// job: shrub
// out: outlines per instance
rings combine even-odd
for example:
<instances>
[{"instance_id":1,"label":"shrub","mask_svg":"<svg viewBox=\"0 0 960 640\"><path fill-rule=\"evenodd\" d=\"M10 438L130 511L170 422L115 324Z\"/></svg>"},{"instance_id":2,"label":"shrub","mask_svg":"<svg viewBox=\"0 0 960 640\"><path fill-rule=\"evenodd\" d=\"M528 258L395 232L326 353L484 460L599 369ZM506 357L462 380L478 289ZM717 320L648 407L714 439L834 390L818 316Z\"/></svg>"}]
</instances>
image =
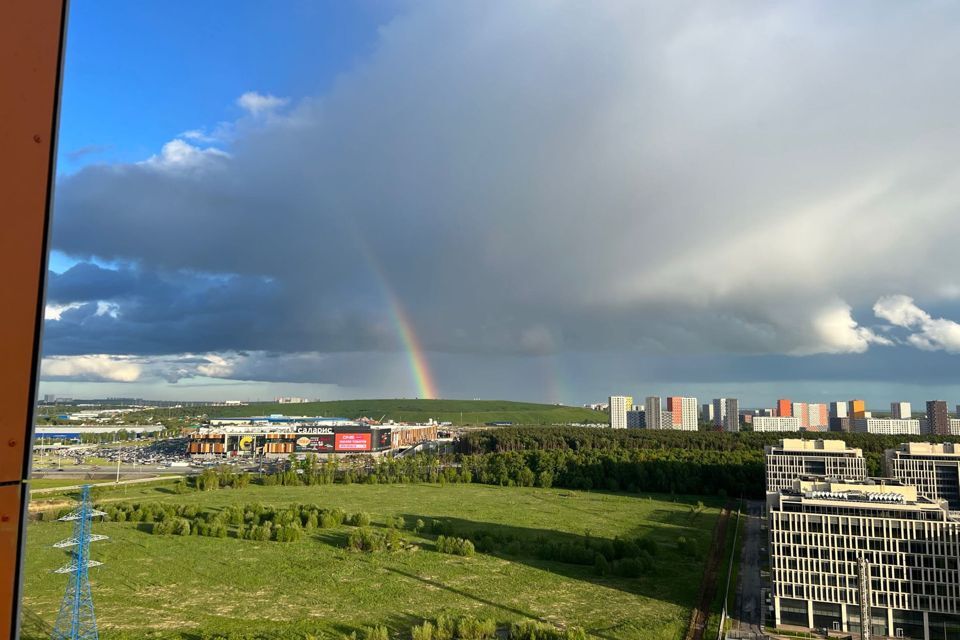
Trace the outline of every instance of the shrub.
<instances>
[{"instance_id":1,"label":"shrub","mask_svg":"<svg viewBox=\"0 0 960 640\"><path fill-rule=\"evenodd\" d=\"M610 567L609 563L604 555L600 553L595 554L594 569L596 574L602 576L607 575L610 571Z\"/></svg>"},{"instance_id":2,"label":"shrub","mask_svg":"<svg viewBox=\"0 0 960 640\"><path fill-rule=\"evenodd\" d=\"M471 541L467 539L454 537L447 537L442 535L437 538L436 543L437 551L444 553L463 556L473 556L475 552L475 547Z\"/></svg>"},{"instance_id":3,"label":"shrub","mask_svg":"<svg viewBox=\"0 0 960 640\"><path fill-rule=\"evenodd\" d=\"M411 630L411 640L434 640L435 637L433 624L429 621L424 621L421 625L413 627Z\"/></svg>"},{"instance_id":4,"label":"shrub","mask_svg":"<svg viewBox=\"0 0 960 640\"><path fill-rule=\"evenodd\" d=\"M456 635L459 640L493 640L496 636L496 623L490 619L477 619L470 617L463 617L458 620L456 624Z\"/></svg>"},{"instance_id":5,"label":"shrub","mask_svg":"<svg viewBox=\"0 0 960 640\"><path fill-rule=\"evenodd\" d=\"M378 625L374 627L364 627L362 630L362 640L389 640L389 634L386 627Z\"/></svg>"},{"instance_id":6,"label":"shrub","mask_svg":"<svg viewBox=\"0 0 960 640\"><path fill-rule=\"evenodd\" d=\"M348 524L353 526L364 527L369 526L371 522L371 518L369 514L364 512L359 512L351 515L348 521Z\"/></svg>"},{"instance_id":7,"label":"shrub","mask_svg":"<svg viewBox=\"0 0 960 640\"><path fill-rule=\"evenodd\" d=\"M347 542L347 547L353 551L372 552L381 551L386 548L386 542L385 537L381 534L364 527L360 527L349 534Z\"/></svg>"},{"instance_id":8,"label":"shrub","mask_svg":"<svg viewBox=\"0 0 960 640\"><path fill-rule=\"evenodd\" d=\"M322 528L331 528L337 526L337 522L335 517L330 513L325 512L321 514L319 521L319 526Z\"/></svg>"},{"instance_id":9,"label":"shrub","mask_svg":"<svg viewBox=\"0 0 960 640\"><path fill-rule=\"evenodd\" d=\"M529 621L513 623L510 627L508 636L509 640L589 640L586 634L581 628L573 628L565 630L560 630L540 623Z\"/></svg>"},{"instance_id":10,"label":"shrub","mask_svg":"<svg viewBox=\"0 0 960 640\"><path fill-rule=\"evenodd\" d=\"M453 640L455 628L455 623L449 616L441 615L436 619L434 633L434 640Z\"/></svg>"},{"instance_id":11,"label":"shrub","mask_svg":"<svg viewBox=\"0 0 960 640\"><path fill-rule=\"evenodd\" d=\"M431 520L431 532L435 535L453 535L453 528L450 523L439 520Z\"/></svg>"}]
</instances>

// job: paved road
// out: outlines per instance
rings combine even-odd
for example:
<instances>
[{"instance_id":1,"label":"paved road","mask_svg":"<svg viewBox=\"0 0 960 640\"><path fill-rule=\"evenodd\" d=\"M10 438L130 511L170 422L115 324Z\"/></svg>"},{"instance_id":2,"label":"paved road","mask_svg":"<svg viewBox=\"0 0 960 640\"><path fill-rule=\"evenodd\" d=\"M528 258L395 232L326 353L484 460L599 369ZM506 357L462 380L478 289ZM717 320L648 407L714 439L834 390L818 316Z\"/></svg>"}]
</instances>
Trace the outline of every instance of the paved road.
<instances>
[{"instance_id":1,"label":"paved road","mask_svg":"<svg viewBox=\"0 0 960 640\"><path fill-rule=\"evenodd\" d=\"M764 534L761 528L763 501L747 501L740 568L738 576L737 593L735 609L731 614L733 622L732 630L738 630L741 637L748 637L752 633L761 638L761 608L766 605L761 598L761 587L763 586L760 575L761 555L760 546L766 546Z\"/></svg>"}]
</instances>

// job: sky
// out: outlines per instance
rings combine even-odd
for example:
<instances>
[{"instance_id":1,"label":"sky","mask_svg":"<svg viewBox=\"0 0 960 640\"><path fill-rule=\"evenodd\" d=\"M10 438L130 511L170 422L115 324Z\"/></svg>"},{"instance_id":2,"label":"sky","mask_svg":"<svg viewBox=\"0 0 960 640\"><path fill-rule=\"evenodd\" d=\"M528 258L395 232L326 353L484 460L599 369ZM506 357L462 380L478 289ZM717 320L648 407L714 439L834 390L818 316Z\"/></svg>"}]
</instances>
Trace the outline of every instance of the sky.
<instances>
[{"instance_id":1,"label":"sky","mask_svg":"<svg viewBox=\"0 0 960 640\"><path fill-rule=\"evenodd\" d=\"M960 159L959 6L940 2L505 2L96 2L71 2L40 392L77 397L137 397L186 400L383 397L495 398L581 404L613 394L735 396L746 406L770 406L778 396L813 402L862 397L881 410L892 400L960 402Z\"/></svg>"}]
</instances>

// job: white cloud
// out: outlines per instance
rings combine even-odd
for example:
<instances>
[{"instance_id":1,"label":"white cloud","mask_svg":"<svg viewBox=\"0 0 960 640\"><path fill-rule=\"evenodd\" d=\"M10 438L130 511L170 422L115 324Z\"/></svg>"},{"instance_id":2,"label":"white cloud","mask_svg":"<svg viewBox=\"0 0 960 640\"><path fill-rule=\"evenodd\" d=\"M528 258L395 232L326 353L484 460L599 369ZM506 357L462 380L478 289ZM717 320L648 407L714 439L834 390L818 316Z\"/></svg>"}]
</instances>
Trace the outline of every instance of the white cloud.
<instances>
[{"instance_id":1,"label":"white cloud","mask_svg":"<svg viewBox=\"0 0 960 640\"><path fill-rule=\"evenodd\" d=\"M911 297L904 295L890 295L878 299L873 308L875 315L893 324L914 331L906 338L909 344L920 349L928 351L945 351L951 353L960 353L960 323L945 318L934 318L928 313L917 306Z\"/></svg>"},{"instance_id":2,"label":"white cloud","mask_svg":"<svg viewBox=\"0 0 960 640\"><path fill-rule=\"evenodd\" d=\"M107 301L98 301L95 316L108 316L115 319L119 317L119 304Z\"/></svg>"},{"instance_id":3,"label":"white cloud","mask_svg":"<svg viewBox=\"0 0 960 640\"><path fill-rule=\"evenodd\" d=\"M199 168L224 159L230 158L229 154L219 149L211 147L201 148L180 139L175 139L163 145L160 154L152 156L138 164L169 170Z\"/></svg>"},{"instance_id":4,"label":"white cloud","mask_svg":"<svg viewBox=\"0 0 960 640\"><path fill-rule=\"evenodd\" d=\"M45 320L60 321L64 312L80 308L85 304L82 302L73 302L65 304L47 304L45 307L44 316Z\"/></svg>"},{"instance_id":5,"label":"white cloud","mask_svg":"<svg viewBox=\"0 0 960 640\"><path fill-rule=\"evenodd\" d=\"M261 94L254 91L243 93L237 100L237 104L252 115L257 116L261 114L268 113L284 106L289 103L289 98L281 98L268 94Z\"/></svg>"},{"instance_id":6,"label":"white cloud","mask_svg":"<svg viewBox=\"0 0 960 640\"><path fill-rule=\"evenodd\" d=\"M188 140L205 143L218 142L218 138L215 137L206 133L203 130L197 129L181 132L177 137L184 140Z\"/></svg>"},{"instance_id":7,"label":"white cloud","mask_svg":"<svg viewBox=\"0 0 960 640\"><path fill-rule=\"evenodd\" d=\"M48 380L66 379L77 380L123 382L133 382L139 380L143 369L142 364L132 357L101 354L90 354L75 356L55 356L43 358L41 365L41 377Z\"/></svg>"},{"instance_id":8,"label":"white cloud","mask_svg":"<svg viewBox=\"0 0 960 640\"><path fill-rule=\"evenodd\" d=\"M892 341L876 333L867 327L859 326L852 316L850 306L841 302L825 309L815 316L812 322L817 344L806 345L795 350L793 355L810 355L816 353L861 353L866 352L871 344L892 345Z\"/></svg>"}]
</instances>

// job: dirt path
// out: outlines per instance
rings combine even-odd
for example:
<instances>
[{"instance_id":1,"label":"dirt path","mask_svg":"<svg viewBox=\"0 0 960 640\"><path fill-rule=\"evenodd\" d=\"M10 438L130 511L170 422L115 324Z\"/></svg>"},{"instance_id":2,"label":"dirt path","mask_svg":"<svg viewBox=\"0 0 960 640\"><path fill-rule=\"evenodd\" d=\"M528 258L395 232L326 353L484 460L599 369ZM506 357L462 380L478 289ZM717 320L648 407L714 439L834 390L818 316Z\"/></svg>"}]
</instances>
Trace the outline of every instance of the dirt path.
<instances>
[{"instance_id":1,"label":"dirt path","mask_svg":"<svg viewBox=\"0 0 960 640\"><path fill-rule=\"evenodd\" d=\"M685 640L702 640L709 616L711 606L717 587L717 578L724 554L727 529L731 514L731 503L722 509L718 518L705 567L704 575L697 600L697 604L693 609Z\"/></svg>"}]
</instances>

